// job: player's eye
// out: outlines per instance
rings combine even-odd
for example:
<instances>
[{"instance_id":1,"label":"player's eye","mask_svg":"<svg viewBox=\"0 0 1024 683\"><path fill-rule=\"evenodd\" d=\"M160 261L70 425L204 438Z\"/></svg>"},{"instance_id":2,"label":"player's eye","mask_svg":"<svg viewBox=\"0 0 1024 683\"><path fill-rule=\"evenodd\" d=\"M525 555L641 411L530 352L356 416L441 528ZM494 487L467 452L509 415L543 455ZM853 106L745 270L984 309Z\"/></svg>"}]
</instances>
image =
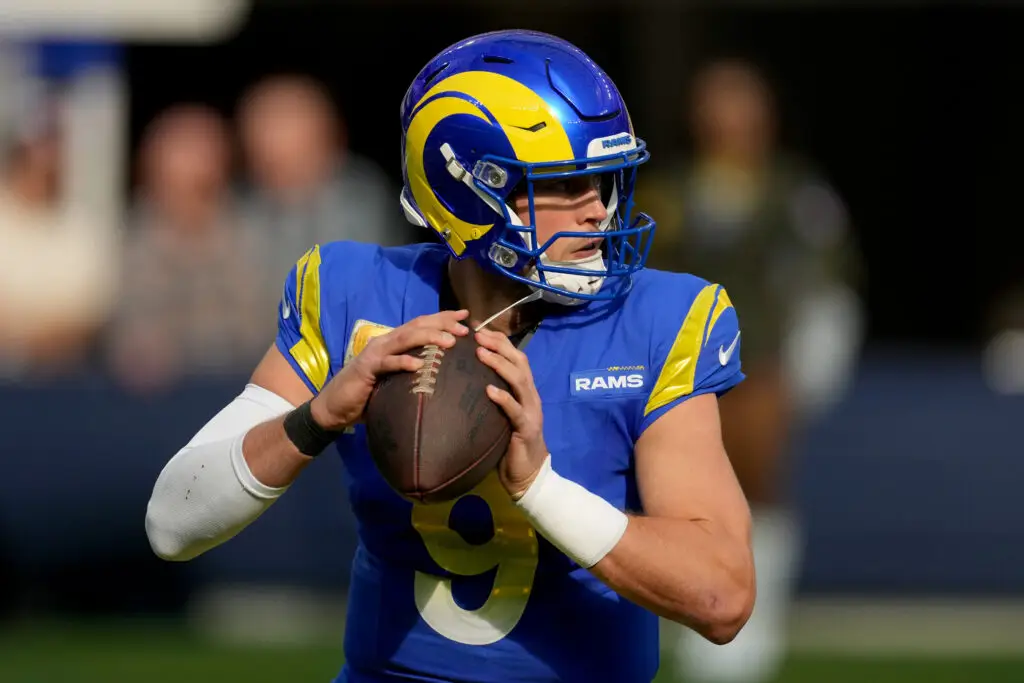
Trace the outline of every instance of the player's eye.
<instances>
[{"instance_id":1,"label":"player's eye","mask_svg":"<svg viewBox=\"0 0 1024 683\"><path fill-rule=\"evenodd\" d=\"M543 191L551 193L560 193L575 197L585 194L593 190L601 191L601 189L604 184L601 175L590 175L576 176L542 181L543 185ZM538 189L542 186L538 183Z\"/></svg>"},{"instance_id":2,"label":"player's eye","mask_svg":"<svg viewBox=\"0 0 1024 683\"><path fill-rule=\"evenodd\" d=\"M573 179L567 178L556 178L554 179L548 179L537 181L535 185L535 194L569 194L572 189L570 181Z\"/></svg>"}]
</instances>

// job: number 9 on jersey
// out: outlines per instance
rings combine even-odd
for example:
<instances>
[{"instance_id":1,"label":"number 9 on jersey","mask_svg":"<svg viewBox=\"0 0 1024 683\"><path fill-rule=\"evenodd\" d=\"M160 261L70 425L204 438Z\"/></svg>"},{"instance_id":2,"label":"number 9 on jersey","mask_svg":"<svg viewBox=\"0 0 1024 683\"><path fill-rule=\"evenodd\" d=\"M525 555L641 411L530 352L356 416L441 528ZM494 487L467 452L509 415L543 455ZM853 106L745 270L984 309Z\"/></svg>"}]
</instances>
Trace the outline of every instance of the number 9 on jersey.
<instances>
[{"instance_id":1,"label":"number 9 on jersey","mask_svg":"<svg viewBox=\"0 0 1024 683\"><path fill-rule=\"evenodd\" d=\"M495 531L486 543L475 545L469 543L449 525L450 514L458 501L428 505L414 504L411 522L422 538L431 557L443 570L459 576L475 576L497 568L492 589L483 605L473 610L463 609L454 600L451 579L415 572L415 600L420 615L435 631L453 641L471 645L487 645L505 638L521 619L532 591L538 560L538 542L536 533L502 488L495 472L465 496L478 496L488 505Z\"/></svg>"}]
</instances>

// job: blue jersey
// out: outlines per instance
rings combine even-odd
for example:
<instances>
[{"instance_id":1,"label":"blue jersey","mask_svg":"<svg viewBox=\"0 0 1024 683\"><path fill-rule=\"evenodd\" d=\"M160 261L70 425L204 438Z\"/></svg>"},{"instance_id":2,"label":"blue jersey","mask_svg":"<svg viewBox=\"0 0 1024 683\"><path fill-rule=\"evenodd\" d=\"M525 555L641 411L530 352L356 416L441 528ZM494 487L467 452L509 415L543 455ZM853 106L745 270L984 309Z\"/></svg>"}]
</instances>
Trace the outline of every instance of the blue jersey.
<instances>
[{"instance_id":1,"label":"blue jersey","mask_svg":"<svg viewBox=\"0 0 1024 683\"><path fill-rule=\"evenodd\" d=\"M560 681L646 683L656 675L659 657L657 616L618 595L535 533L493 476L454 503L415 505L398 496L375 470L361 425L340 438L338 446L346 468L359 538L352 574L345 641L346 664L338 680L352 682L431 681L489 683ZM543 320L525 348L544 407L544 435L556 471L624 510L643 511L634 476L634 443L661 415L689 397L711 392L722 394L741 381L738 320L723 288L689 275L644 270L635 275L633 290L621 300L568 308ZM339 242L310 249L288 276L279 317L278 348L315 393L374 337L421 315L437 312L447 250L441 244L392 248Z\"/></svg>"}]
</instances>

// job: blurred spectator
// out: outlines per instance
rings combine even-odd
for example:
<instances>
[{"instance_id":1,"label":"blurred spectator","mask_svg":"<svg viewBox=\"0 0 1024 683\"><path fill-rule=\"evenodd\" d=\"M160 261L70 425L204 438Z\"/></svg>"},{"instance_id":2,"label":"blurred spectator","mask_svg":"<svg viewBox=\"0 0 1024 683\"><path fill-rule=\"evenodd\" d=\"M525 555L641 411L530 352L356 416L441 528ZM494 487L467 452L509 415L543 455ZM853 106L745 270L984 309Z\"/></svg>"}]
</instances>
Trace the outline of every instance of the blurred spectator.
<instances>
[{"instance_id":1,"label":"blurred spectator","mask_svg":"<svg viewBox=\"0 0 1024 683\"><path fill-rule=\"evenodd\" d=\"M6 140L0 141L2 176L0 183L0 366L0 376L11 377L46 373L73 366L83 359L110 310L116 290L117 270L117 226L107 225L83 207L71 204L62 191L66 142L62 120L65 114L59 92L41 85L34 93L25 93Z\"/></svg>"},{"instance_id":2,"label":"blurred spectator","mask_svg":"<svg viewBox=\"0 0 1024 683\"><path fill-rule=\"evenodd\" d=\"M856 255L851 242L846 211L837 194L801 159L777 146L776 113L770 87L753 66L737 61L720 61L702 70L695 80L690 115L695 144L695 157L648 181L644 204L658 220L658 231L651 257L651 265L690 272L725 286L740 318L743 366L748 379L721 401L725 445L755 515L753 538L759 595L752 618L738 638L726 647L713 646L685 632L679 654L686 681L751 683L773 679L785 653L786 618L801 555L799 527L785 490L784 463L795 422L834 400L849 377L860 334L859 302L850 287L856 275Z\"/></svg>"},{"instance_id":3,"label":"blurred spectator","mask_svg":"<svg viewBox=\"0 0 1024 683\"><path fill-rule=\"evenodd\" d=\"M257 82L241 99L238 121L248 181L244 198L247 224L264 233L273 243L276 260L270 267L282 276L311 244L339 240L350 240L390 245L409 242L409 227L402 217L397 192L377 165L349 150L344 122L322 86L306 76L279 75Z\"/></svg>"},{"instance_id":4,"label":"blurred spectator","mask_svg":"<svg viewBox=\"0 0 1024 683\"><path fill-rule=\"evenodd\" d=\"M265 270L266 251L260 233L248 230L238 219L230 192L231 142L229 127L218 113L198 105L179 105L161 114L148 128L140 145L138 194L129 215L123 295L111 334L111 362L123 385L137 390L158 389L185 375L240 372L253 365L272 340L276 302L281 280Z\"/></svg>"}]
</instances>

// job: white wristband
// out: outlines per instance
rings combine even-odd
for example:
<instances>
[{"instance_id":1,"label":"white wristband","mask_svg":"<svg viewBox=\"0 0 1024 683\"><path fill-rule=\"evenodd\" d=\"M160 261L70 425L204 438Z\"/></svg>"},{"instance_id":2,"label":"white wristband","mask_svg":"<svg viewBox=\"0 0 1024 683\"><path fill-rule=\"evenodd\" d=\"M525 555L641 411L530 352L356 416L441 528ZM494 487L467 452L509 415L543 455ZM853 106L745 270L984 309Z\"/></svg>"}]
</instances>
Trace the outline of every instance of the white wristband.
<instances>
[{"instance_id":1,"label":"white wristband","mask_svg":"<svg viewBox=\"0 0 1024 683\"><path fill-rule=\"evenodd\" d=\"M612 550L624 534L628 523L628 517L610 503L573 481L563 478L552 469L550 454L533 482L516 504L525 514L535 529L556 547L581 566L588 569L596 564Z\"/></svg>"}]
</instances>

